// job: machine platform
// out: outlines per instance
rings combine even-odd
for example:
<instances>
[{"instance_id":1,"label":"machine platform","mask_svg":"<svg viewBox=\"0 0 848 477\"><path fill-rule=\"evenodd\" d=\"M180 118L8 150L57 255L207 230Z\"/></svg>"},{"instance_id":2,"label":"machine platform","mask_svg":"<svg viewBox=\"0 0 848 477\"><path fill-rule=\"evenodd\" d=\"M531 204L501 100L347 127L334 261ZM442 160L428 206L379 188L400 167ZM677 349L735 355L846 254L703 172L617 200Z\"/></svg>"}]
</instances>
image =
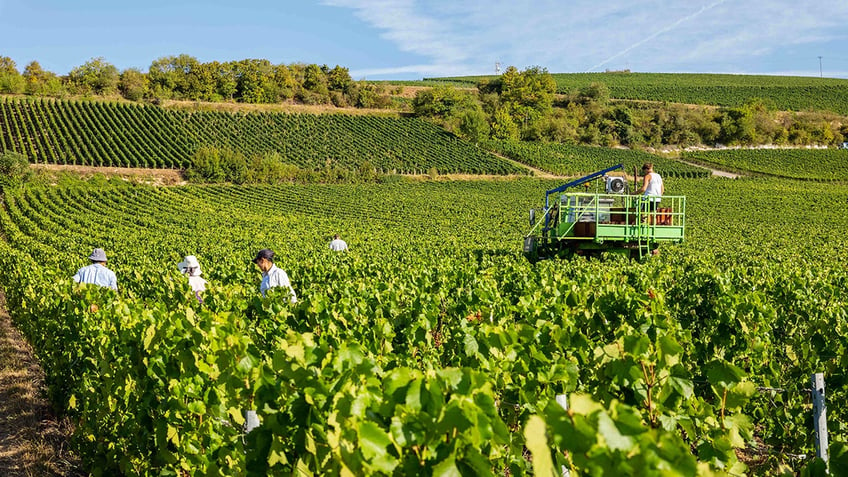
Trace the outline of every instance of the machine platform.
<instances>
[{"instance_id":1,"label":"machine platform","mask_svg":"<svg viewBox=\"0 0 848 477\"><path fill-rule=\"evenodd\" d=\"M587 255L611 252L640 258L649 255L663 242L682 242L685 237L686 218L686 196L659 196L627 195L625 189L615 193L589 193L565 192L571 184L582 184L604 175L605 170L547 192L545 207L541 210L537 221L536 210L531 211L532 228L524 239L524 252L532 261L568 253Z\"/></svg>"}]
</instances>

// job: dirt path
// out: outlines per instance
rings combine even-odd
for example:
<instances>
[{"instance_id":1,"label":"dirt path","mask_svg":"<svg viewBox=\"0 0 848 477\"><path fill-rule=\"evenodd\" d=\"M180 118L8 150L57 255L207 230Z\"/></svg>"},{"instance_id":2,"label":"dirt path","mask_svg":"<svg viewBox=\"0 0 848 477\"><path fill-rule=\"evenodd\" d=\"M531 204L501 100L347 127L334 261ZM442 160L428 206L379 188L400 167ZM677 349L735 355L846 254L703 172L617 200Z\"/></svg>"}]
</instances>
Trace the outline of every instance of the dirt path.
<instances>
[{"instance_id":1,"label":"dirt path","mask_svg":"<svg viewBox=\"0 0 848 477\"><path fill-rule=\"evenodd\" d=\"M28 344L12 324L5 307L5 300L0 296L0 348L0 475L9 477L54 476L74 476L81 475L78 469L79 463L69 451L68 447L69 424L65 421L58 421L52 414L48 403L43 396L44 382L43 373Z\"/></svg>"},{"instance_id":2,"label":"dirt path","mask_svg":"<svg viewBox=\"0 0 848 477\"><path fill-rule=\"evenodd\" d=\"M518 167L532 171L532 176L547 179L563 179L571 177L569 176L557 175L543 170L518 161L503 155L491 150L486 150L488 153L498 157Z\"/></svg>"},{"instance_id":3,"label":"dirt path","mask_svg":"<svg viewBox=\"0 0 848 477\"><path fill-rule=\"evenodd\" d=\"M715 169L711 167L700 164L685 161L681 159L675 159L682 163L696 167L698 167L712 171L711 172L712 176L722 177L735 179L740 177L742 175L726 171Z\"/></svg>"},{"instance_id":4,"label":"dirt path","mask_svg":"<svg viewBox=\"0 0 848 477\"><path fill-rule=\"evenodd\" d=\"M128 180L136 180L157 185L187 185L178 170L165 169L126 168L93 166L50 164L31 164L32 168L53 173L69 172L84 177L90 177L97 174L101 174L107 177L117 177ZM510 175L476 174L455 173L441 174L436 175L434 180L512 180L517 178L532 177L555 179L565 178L569 176L558 176L524 164L503 156L497 156L521 168L531 171L531 176L514 174ZM405 177L427 180L431 178L428 174L399 174Z\"/></svg>"}]
</instances>

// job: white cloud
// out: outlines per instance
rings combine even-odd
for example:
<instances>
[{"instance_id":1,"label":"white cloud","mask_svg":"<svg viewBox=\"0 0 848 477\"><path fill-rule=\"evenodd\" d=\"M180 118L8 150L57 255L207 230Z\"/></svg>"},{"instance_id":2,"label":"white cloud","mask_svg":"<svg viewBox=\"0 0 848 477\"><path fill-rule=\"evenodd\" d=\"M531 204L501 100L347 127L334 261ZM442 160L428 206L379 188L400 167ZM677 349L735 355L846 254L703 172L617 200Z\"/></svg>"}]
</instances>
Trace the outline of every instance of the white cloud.
<instances>
[{"instance_id":1,"label":"white cloud","mask_svg":"<svg viewBox=\"0 0 848 477\"><path fill-rule=\"evenodd\" d=\"M534 2L499 0L324 0L323 4L352 9L356 16L380 31L382 37L392 42L402 51L415 54L425 60L416 66L368 69L363 71L419 73L423 76L493 72L495 61L521 68L539 64L554 72L627 67L640 71L708 71L729 65L739 69L755 69L758 58L778 55L787 47L816 45L846 39L844 24L848 23L848 3L843 0L752 0L741 2L734 0L616 0L603 3L592 0L543 0Z\"/></svg>"}]
</instances>

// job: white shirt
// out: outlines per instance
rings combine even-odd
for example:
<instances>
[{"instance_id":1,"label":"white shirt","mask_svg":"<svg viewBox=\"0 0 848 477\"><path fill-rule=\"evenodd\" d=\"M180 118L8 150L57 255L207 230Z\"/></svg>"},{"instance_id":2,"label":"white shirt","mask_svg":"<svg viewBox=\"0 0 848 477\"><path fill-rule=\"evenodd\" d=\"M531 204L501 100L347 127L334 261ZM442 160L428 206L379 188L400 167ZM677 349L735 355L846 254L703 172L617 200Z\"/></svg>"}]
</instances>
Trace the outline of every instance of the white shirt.
<instances>
[{"instance_id":1,"label":"white shirt","mask_svg":"<svg viewBox=\"0 0 848 477\"><path fill-rule=\"evenodd\" d=\"M110 270L100 263L94 263L88 266L80 268L73 277L73 280L78 283L84 283L95 284L100 286L112 288L113 290L117 290L117 284L116 275Z\"/></svg>"},{"instance_id":2,"label":"white shirt","mask_svg":"<svg viewBox=\"0 0 848 477\"><path fill-rule=\"evenodd\" d=\"M661 200L657 197L662 196L663 185L663 181L660 175L656 173L652 172L647 175L650 179L647 187L644 193L644 196L658 196L650 200L658 202Z\"/></svg>"},{"instance_id":3,"label":"white shirt","mask_svg":"<svg viewBox=\"0 0 848 477\"><path fill-rule=\"evenodd\" d=\"M266 292L271 288L278 287L287 287L291 295L290 299L291 303L297 303L297 297L295 292L290 283L289 278L285 271L272 264L271 268L267 272L263 274L263 278L259 288L263 297L266 296Z\"/></svg>"},{"instance_id":4,"label":"white shirt","mask_svg":"<svg viewBox=\"0 0 848 477\"><path fill-rule=\"evenodd\" d=\"M336 251L343 251L347 249L347 245L345 241L341 239L334 239L334 240L330 242L329 247L331 250Z\"/></svg>"},{"instance_id":5,"label":"white shirt","mask_svg":"<svg viewBox=\"0 0 848 477\"><path fill-rule=\"evenodd\" d=\"M199 276L188 276L188 282L193 292L204 292L206 289L206 285L207 281Z\"/></svg>"}]
</instances>

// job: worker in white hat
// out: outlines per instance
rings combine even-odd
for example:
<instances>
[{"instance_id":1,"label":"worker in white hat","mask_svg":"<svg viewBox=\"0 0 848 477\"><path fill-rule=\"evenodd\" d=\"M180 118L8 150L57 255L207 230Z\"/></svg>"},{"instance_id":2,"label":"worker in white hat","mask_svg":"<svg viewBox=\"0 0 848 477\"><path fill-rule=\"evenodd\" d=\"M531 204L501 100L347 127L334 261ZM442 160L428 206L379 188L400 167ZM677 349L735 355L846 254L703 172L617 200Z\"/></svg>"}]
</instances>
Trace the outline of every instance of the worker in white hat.
<instances>
[{"instance_id":1,"label":"worker in white hat","mask_svg":"<svg viewBox=\"0 0 848 477\"><path fill-rule=\"evenodd\" d=\"M88 283L111 288L117 291L117 281L115 273L106 267L107 258L104 250L96 247L88 258L93 263L85 267L80 268L73 277L73 280L78 283Z\"/></svg>"},{"instance_id":2,"label":"worker in white hat","mask_svg":"<svg viewBox=\"0 0 848 477\"><path fill-rule=\"evenodd\" d=\"M183 261L178 263L178 267L182 273L188 277L188 281L191 288L198 300L202 303L202 299L200 294L206 290L207 281L200 277L201 271L199 263L197 259L194 255L187 255Z\"/></svg>"}]
</instances>

